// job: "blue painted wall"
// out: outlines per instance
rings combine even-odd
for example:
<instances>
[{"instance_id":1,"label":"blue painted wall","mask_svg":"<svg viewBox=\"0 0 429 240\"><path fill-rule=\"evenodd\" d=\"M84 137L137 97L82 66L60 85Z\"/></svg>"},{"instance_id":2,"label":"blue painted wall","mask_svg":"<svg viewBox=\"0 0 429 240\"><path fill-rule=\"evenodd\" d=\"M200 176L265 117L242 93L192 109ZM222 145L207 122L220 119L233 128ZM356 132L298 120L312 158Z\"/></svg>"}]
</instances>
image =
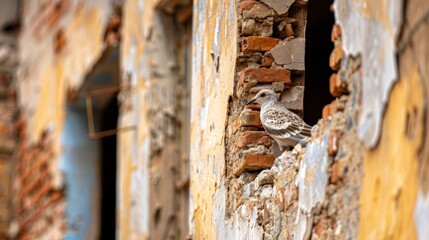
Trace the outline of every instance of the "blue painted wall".
<instances>
[{"instance_id":1,"label":"blue painted wall","mask_svg":"<svg viewBox=\"0 0 429 240\"><path fill-rule=\"evenodd\" d=\"M65 178L66 196L67 200L66 211L66 215L69 229L65 239L70 240L78 240L98 238L99 218L99 209L100 183L99 179L100 153L100 145L98 140L90 140L88 136L88 129L85 109L71 106L68 106L62 139L62 143L64 150L60 162L60 166Z\"/></svg>"}]
</instances>

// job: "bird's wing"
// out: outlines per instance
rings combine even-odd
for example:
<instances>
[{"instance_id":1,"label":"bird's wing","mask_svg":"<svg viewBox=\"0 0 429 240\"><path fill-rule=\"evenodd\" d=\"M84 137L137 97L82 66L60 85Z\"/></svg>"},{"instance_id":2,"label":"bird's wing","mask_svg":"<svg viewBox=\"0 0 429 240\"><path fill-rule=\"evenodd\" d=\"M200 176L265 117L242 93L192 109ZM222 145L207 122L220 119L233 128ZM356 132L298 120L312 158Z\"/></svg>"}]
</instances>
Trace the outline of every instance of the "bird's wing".
<instances>
[{"instance_id":1,"label":"bird's wing","mask_svg":"<svg viewBox=\"0 0 429 240\"><path fill-rule=\"evenodd\" d=\"M261 118L265 129L272 137L277 138L295 138L302 139L311 136L311 127L304 122L299 116L287 110L274 108L266 111L262 114Z\"/></svg>"}]
</instances>

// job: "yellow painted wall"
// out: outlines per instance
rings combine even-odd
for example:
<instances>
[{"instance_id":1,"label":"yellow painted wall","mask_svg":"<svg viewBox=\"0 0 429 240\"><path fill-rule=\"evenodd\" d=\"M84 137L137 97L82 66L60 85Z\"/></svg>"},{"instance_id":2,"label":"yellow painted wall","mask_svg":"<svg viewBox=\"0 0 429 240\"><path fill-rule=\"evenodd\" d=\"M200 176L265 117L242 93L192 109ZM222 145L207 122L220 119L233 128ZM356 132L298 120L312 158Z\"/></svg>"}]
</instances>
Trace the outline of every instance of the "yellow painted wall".
<instances>
[{"instance_id":1,"label":"yellow painted wall","mask_svg":"<svg viewBox=\"0 0 429 240\"><path fill-rule=\"evenodd\" d=\"M233 89L236 52L236 29L235 2L210 0L212 1L194 1L192 63L193 63L192 81L191 146L191 180L191 219L194 231L194 239L214 239L216 235L215 228L212 221L213 207L213 195L220 184L224 171L224 133L227 114L228 99ZM146 97L152 82L150 64L152 59L158 57L149 51L148 40L150 28L160 26L152 26L155 7L158 1L142 0L127 0L123 9L124 22L122 26L121 67L124 74L129 74L133 86L136 90L128 98L129 108L121 113L120 122L121 127L138 122L136 132L119 133L119 179L120 191L118 212L119 216L118 228L120 239L146 239L148 232L149 222L149 174L150 128L147 104L150 100ZM217 73L211 53L219 56L219 72ZM139 186L135 190L132 186Z\"/></svg>"},{"instance_id":2,"label":"yellow painted wall","mask_svg":"<svg viewBox=\"0 0 429 240\"><path fill-rule=\"evenodd\" d=\"M234 1L209 0L211 1L195 1L194 12L193 61L191 124L191 202L195 205L191 206L191 216L194 231L194 239L216 239L219 234L215 221L219 224L224 224L224 219L216 219L216 213L222 217L225 209L213 206L217 204L223 205L224 203L214 203L214 194L219 189L225 170L225 125L227 120L228 98L233 92L235 63L237 48L237 31L235 5ZM219 53L219 72L216 73L215 61ZM214 58L210 57L213 52Z\"/></svg>"},{"instance_id":3,"label":"yellow painted wall","mask_svg":"<svg viewBox=\"0 0 429 240\"><path fill-rule=\"evenodd\" d=\"M416 239L416 234L413 213L418 190L418 157L423 135L423 94L417 68L415 66L410 72L399 80L392 89L385 113L380 141L376 148L365 152L363 165L364 175L360 203L359 239ZM410 116L408 122L412 127L407 138L407 115Z\"/></svg>"}]
</instances>

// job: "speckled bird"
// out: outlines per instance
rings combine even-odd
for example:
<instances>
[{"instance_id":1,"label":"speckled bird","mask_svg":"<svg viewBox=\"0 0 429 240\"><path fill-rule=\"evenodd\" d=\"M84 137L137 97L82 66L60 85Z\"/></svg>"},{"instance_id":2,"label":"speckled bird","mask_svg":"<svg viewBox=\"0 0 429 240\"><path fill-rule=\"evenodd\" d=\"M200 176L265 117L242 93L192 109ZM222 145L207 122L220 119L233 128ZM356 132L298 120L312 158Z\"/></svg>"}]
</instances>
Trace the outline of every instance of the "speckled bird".
<instances>
[{"instance_id":1,"label":"speckled bird","mask_svg":"<svg viewBox=\"0 0 429 240\"><path fill-rule=\"evenodd\" d=\"M279 100L275 92L269 89L263 89L257 93L255 97L246 104L257 103L261 105L260 118L264 128L267 132L279 145L282 151L284 146L294 146L299 143L305 147L311 136L311 131L312 127L307 124L296 114L286 108Z\"/></svg>"}]
</instances>

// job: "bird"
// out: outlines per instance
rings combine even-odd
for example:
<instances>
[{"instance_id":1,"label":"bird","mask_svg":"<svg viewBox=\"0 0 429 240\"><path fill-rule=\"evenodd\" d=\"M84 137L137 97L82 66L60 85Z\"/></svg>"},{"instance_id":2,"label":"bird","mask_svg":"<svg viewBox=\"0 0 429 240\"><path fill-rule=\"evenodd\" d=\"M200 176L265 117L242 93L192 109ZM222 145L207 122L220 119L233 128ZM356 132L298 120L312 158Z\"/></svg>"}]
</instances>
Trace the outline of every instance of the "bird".
<instances>
[{"instance_id":1,"label":"bird","mask_svg":"<svg viewBox=\"0 0 429 240\"><path fill-rule=\"evenodd\" d=\"M261 105L260 116L262 124L267 133L277 142L282 152L288 146L293 147L299 143L304 147L310 139L312 127L304 122L304 120L294 113L286 108L279 100L275 92L270 89L263 89L258 92L246 105L253 103L257 103Z\"/></svg>"}]
</instances>

